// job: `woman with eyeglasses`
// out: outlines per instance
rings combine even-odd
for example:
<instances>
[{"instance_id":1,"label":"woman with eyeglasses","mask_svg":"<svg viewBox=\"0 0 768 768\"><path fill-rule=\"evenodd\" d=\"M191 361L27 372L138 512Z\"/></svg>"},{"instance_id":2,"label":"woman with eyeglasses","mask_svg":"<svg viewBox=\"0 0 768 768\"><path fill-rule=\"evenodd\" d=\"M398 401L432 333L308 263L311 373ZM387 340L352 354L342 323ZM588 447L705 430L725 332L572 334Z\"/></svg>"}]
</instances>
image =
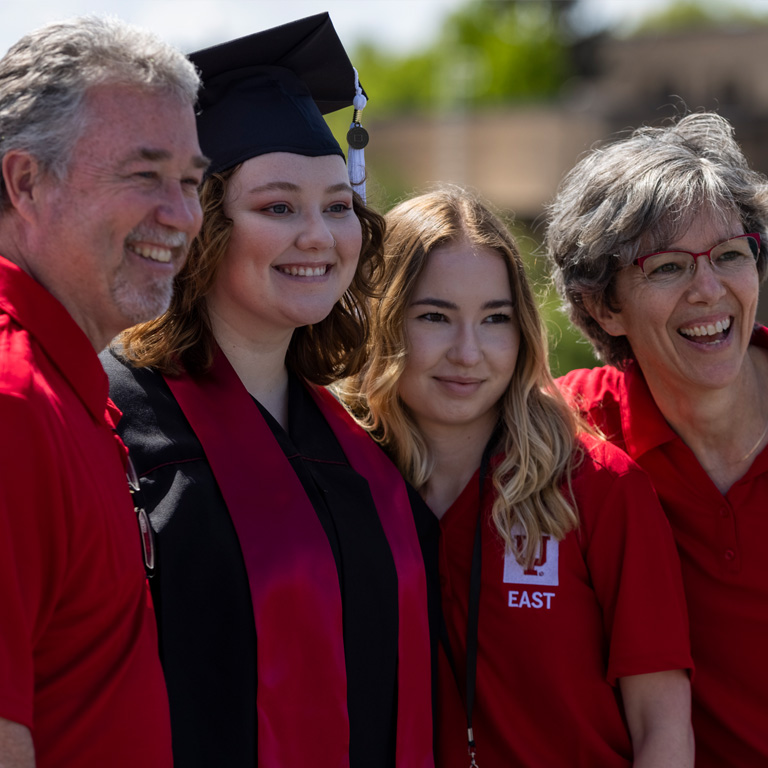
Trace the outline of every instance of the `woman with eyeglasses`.
<instances>
[{"instance_id":1,"label":"woman with eyeglasses","mask_svg":"<svg viewBox=\"0 0 768 768\"><path fill-rule=\"evenodd\" d=\"M442 768L465 768L469 763L491 768L607 768L692 766L688 632L679 563L668 524L645 474L621 450L585 430L559 393L549 373L546 338L518 248L503 222L467 191L450 186L406 201L387 214L386 265L374 304L370 356L362 375L344 384L343 394L351 410L383 445L441 522L440 573L444 624L437 710L436 764Z\"/></svg>"},{"instance_id":2,"label":"woman with eyeglasses","mask_svg":"<svg viewBox=\"0 0 768 768\"><path fill-rule=\"evenodd\" d=\"M767 272L765 233L768 225L768 179L750 169L725 118L701 112L687 116L664 128L640 128L627 138L593 150L567 176L549 212L546 246L560 293L569 306L572 321L588 336L605 367L570 372L559 384L593 423L648 471L672 526L681 558L691 625L692 652L697 671L693 683L693 718L698 768L768 765L768 665L764 659L768 635L768 577L764 548L768 535L768 330L755 323L759 287Z\"/></svg>"}]
</instances>

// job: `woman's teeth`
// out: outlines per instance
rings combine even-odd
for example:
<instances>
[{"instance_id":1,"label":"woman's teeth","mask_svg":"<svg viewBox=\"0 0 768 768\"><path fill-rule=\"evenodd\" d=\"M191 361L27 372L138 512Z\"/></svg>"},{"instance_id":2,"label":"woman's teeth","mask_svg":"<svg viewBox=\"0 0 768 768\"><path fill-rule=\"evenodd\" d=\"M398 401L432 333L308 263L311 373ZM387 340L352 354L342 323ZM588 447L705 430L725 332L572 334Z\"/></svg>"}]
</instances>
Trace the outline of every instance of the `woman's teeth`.
<instances>
[{"instance_id":1,"label":"woman's teeth","mask_svg":"<svg viewBox=\"0 0 768 768\"><path fill-rule=\"evenodd\" d=\"M711 336L726 331L731 325L731 318L727 318L723 321L719 321L714 324L703 325L680 329L680 333L686 336L692 337Z\"/></svg>"},{"instance_id":2,"label":"woman's teeth","mask_svg":"<svg viewBox=\"0 0 768 768\"><path fill-rule=\"evenodd\" d=\"M327 270L327 265L316 267L297 267L293 266L287 267L278 267L278 270L286 274L293 276L321 276L325 274Z\"/></svg>"}]
</instances>

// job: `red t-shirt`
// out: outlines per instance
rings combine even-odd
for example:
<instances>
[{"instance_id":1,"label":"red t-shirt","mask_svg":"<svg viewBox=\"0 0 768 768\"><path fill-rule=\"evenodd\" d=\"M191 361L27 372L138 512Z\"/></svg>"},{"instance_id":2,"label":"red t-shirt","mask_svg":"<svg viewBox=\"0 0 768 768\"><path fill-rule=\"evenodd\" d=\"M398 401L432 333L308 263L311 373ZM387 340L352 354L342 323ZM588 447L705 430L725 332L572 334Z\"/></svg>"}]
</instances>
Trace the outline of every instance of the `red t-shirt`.
<instances>
[{"instance_id":1,"label":"red t-shirt","mask_svg":"<svg viewBox=\"0 0 768 768\"><path fill-rule=\"evenodd\" d=\"M155 624L143 565L137 521L129 497L120 454L122 447L112 430L107 408L108 382L92 345L61 304L23 271L0 256L0 590L0 717L28 726L33 735L37 768L149 768L168 768L172 763L167 699L158 657Z\"/></svg>"},{"instance_id":2,"label":"red t-shirt","mask_svg":"<svg viewBox=\"0 0 768 768\"><path fill-rule=\"evenodd\" d=\"M763 546L768 539L768 448L756 456L748 472L723 496L694 456L661 415L638 368L633 363L625 374L610 366L572 372L559 380L560 386L595 424L624 449L649 473L673 530L679 550L690 620L692 653L697 669L693 685L693 715L697 768L768 766L768 573ZM768 329L757 328L751 343L768 349Z\"/></svg>"},{"instance_id":3,"label":"red t-shirt","mask_svg":"<svg viewBox=\"0 0 768 768\"><path fill-rule=\"evenodd\" d=\"M547 536L532 569L526 571L508 554L490 519L493 486L487 479L484 508L487 523L482 530L482 566L476 698L473 720L478 764L485 767L607 768L632 765L632 749L616 683L623 676L692 667L680 570L671 532L647 477L622 453L609 444L584 437L589 452L572 480L581 526L559 542ZM465 677L465 642L471 557L479 500L478 473L442 518L441 573L445 619L462 691ZM439 679L437 764L449 768L468 766L464 694L460 694L449 666L443 656Z\"/></svg>"}]
</instances>

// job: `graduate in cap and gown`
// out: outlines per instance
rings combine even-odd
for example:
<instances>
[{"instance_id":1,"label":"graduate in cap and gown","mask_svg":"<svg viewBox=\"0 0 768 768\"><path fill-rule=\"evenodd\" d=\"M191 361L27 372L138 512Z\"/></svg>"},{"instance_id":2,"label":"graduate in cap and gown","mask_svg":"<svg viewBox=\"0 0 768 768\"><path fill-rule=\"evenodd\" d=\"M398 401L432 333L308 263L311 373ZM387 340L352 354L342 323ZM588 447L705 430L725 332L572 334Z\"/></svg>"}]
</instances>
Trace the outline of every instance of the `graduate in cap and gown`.
<instances>
[{"instance_id":1,"label":"graduate in cap and gown","mask_svg":"<svg viewBox=\"0 0 768 768\"><path fill-rule=\"evenodd\" d=\"M191 54L204 79L197 121L202 150L212 163L200 191L205 222L176 281L173 304L162 317L129 330L101 357L111 381L111 396L124 414L118 429L130 450L141 483L135 500L150 512L158 561L151 582L170 704L175 768L248 767L430 768L432 761L431 664L424 553L431 558L437 530L429 513L376 444L356 426L324 386L361 369L368 335L367 297L382 262L383 219L366 207L359 193L364 173L350 182L343 153L321 115L352 104L361 111L366 96L326 13ZM364 144L356 110L350 142ZM350 158L350 169L359 174L358 158Z\"/></svg>"}]
</instances>

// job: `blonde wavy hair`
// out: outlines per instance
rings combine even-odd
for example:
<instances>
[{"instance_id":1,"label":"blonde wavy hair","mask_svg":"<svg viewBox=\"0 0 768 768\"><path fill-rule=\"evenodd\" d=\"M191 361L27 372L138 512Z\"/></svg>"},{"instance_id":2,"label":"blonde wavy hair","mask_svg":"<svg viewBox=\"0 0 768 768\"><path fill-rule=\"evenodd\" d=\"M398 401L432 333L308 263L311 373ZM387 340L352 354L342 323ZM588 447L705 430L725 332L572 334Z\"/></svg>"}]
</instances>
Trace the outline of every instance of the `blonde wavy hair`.
<instances>
[{"instance_id":1,"label":"blonde wavy hair","mask_svg":"<svg viewBox=\"0 0 768 768\"><path fill-rule=\"evenodd\" d=\"M450 186L399 203L386 217L385 268L372 308L372 333L367 364L361 373L336 388L352 414L390 454L402 473L418 490L424 486L434 469L434 460L410 412L398 395L398 384L408 359L405 317L413 293L431 252L438 246L464 239L497 252L505 260L520 333L520 349L511 381L500 405L497 451L502 459L494 465L492 480L497 496L492 509L492 520L507 549L529 568L546 533L560 540L579 524L570 489L571 472L582 456L576 435L581 427L577 416L567 405L553 381L549 368L547 338L516 242L502 220L479 199L461 188ZM512 530L517 523L526 535L521 549Z\"/></svg>"},{"instance_id":2,"label":"blonde wavy hair","mask_svg":"<svg viewBox=\"0 0 768 768\"><path fill-rule=\"evenodd\" d=\"M177 375L183 371L196 375L206 373L212 366L216 345L209 319L206 298L214 283L229 243L233 224L224 211L226 186L241 166L211 174L203 183L199 192L204 219L200 232L192 243L186 263L175 279L173 296L168 310L156 319L132 327L121 334L113 345L123 357L138 367L152 366L164 374ZM361 224L363 239L359 262L351 285L326 318L316 324L295 328L286 356L287 367L308 381L320 385L326 385L338 379L355 374L363 366L369 329L369 311L367 302L382 266L383 218L365 205L355 192L353 209Z\"/></svg>"}]
</instances>

